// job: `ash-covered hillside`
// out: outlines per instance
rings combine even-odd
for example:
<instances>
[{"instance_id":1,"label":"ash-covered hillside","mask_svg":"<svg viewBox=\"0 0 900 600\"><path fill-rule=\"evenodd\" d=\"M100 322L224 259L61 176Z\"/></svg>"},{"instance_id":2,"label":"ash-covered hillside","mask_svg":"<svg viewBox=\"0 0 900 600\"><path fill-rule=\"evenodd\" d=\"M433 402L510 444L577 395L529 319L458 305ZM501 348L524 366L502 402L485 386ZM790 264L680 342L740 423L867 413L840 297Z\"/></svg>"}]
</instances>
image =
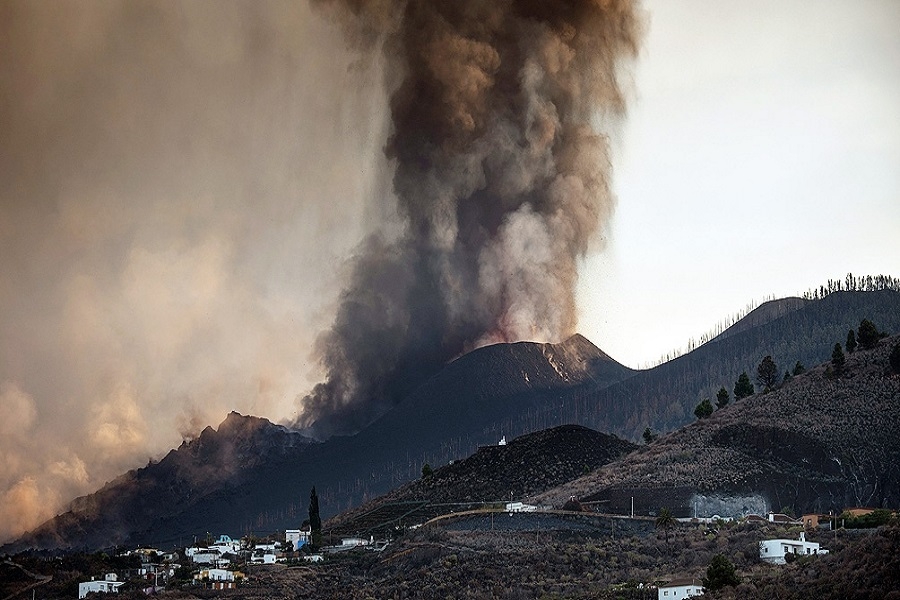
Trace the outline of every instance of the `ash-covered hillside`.
<instances>
[{"instance_id":1,"label":"ash-covered hillside","mask_svg":"<svg viewBox=\"0 0 900 600\"><path fill-rule=\"evenodd\" d=\"M504 445L481 446L472 456L435 469L432 474L423 476L357 508L339 515L326 524L326 529L354 530L351 521L393 503L461 504L518 500L572 480L637 449L636 444L577 425L565 425L521 436Z\"/></svg>"},{"instance_id":2,"label":"ash-covered hillside","mask_svg":"<svg viewBox=\"0 0 900 600\"><path fill-rule=\"evenodd\" d=\"M898 507L900 497L900 375L890 372L889 354L900 336L880 340L874 349L847 354L843 372L838 375L828 362L792 379L775 391L757 394L729 405L706 418L676 431L627 456L581 478L537 496L537 500L560 505L572 495L585 500L606 502L612 510L625 510L632 497L637 511L646 514L667 507L680 516L688 516L699 507L716 512L758 508L760 499L776 511L786 506L797 512L840 510L848 506Z\"/></svg>"}]
</instances>

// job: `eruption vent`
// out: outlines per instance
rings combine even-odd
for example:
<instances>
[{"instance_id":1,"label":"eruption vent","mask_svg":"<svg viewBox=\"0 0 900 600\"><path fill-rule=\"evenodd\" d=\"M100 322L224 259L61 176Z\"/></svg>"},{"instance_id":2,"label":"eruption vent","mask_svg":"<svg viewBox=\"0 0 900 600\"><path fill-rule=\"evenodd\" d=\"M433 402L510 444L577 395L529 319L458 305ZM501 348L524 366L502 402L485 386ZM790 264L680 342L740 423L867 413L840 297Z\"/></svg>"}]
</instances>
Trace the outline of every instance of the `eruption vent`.
<instances>
[{"instance_id":1,"label":"eruption vent","mask_svg":"<svg viewBox=\"0 0 900 600\"><path fill-rule=\"evenodd\" d=\"M379 39L385 50L389 81L397 82L390 101L392 127L385 151L395 165L394 189L403 226L398 236L374 235L365 242L353 268L332 327L319 338L316 349L327 378L302 400L300 423L323 435L352 431L369 422L448 361L463 352L488 343L520 340L555 341L574 333L576 262L612 211L608 142L599 124L617 122L626 109L616 77L623 61L635 56L640 28L634 3L628 0L438 0L320 0L321 7L341 17L353 42L366 52Z\"/></svg>"}]
</instances>

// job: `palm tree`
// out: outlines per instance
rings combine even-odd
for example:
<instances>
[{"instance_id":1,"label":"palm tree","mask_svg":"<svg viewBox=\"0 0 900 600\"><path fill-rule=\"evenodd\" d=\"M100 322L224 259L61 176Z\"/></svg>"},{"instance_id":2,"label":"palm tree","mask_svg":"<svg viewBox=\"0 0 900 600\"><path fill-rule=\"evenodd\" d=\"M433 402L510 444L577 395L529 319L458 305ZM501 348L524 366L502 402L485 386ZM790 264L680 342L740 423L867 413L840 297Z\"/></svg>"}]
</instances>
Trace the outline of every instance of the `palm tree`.
<instances>
[{"instance_id":1,"label":"palm tree","mask_svg":"<svg viewBox=\"0 0 900 600\"><path fill-rule=\"evenodd\" d=\"M665 540L668 547L669 542L669 530L676 525L676 521L668 508L662 508L655 522L657 529L663 529L665 534Z\"/></svg>"}]
</instances>

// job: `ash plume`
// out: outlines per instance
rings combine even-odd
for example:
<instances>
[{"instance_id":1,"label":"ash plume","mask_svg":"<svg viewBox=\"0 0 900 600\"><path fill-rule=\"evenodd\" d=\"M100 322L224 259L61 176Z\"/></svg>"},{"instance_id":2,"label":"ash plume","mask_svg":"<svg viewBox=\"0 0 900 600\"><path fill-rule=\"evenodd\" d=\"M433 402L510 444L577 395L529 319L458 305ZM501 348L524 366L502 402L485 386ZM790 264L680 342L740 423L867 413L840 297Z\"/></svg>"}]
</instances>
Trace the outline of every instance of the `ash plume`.
<instances>
[{"instance_id":1,"label":"ash plume","mask_svg":"<svg viewBox=\"0 0 900 600\"><path fill-rule=\"evenodd\" d=\"M291 0L216 3L83 0L42 1L0 1L0 544L62 511L75 496L90 493L127 470L143 466L233 410L278 419L293 418L296 397L322 378L313 364L303 364L318 331L327 326L342 282L331 266L360 242L382 210L370 200L389 184L389 172L379 151L386 134L386 98L377 62L348 50L338 28L305 3Z\"/></svg>"},{"instance_id":2,"label":"ash plume","mask_svg":"<svg viewBox=\"0 0 900 600\"><path fill-rule=\"evenodd\" d=\"M374 234L362 245L341 298L334 323L317 341L316 354L326 373L325 381L301 400L299 424L323 436L354 431L377 416L448 361L466 351L493 342L522 340L557 341L575 332L577 263L612 214L608 132L626 112L619 77L622 66L636 54L641 25L634 2L627 0L503 1L467 0L318 0L318 7L340 20L351 44L366 53L381 44L390 94L391 131L384 151L395 166L393 182L400 232Z\"/></svg>"}]
</instances>

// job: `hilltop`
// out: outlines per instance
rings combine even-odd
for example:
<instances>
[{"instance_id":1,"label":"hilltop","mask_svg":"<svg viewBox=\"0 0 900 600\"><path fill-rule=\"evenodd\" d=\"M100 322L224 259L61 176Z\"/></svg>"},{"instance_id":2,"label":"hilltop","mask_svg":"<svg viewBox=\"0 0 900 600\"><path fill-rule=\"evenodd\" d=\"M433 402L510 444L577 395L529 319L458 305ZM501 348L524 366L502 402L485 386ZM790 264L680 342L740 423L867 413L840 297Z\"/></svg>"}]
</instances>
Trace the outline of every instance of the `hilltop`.
<instances>
[{"instance_id":1,"label":"hilltop","mask_svg":"<svg viewBox=\"0 0 900 600\"><path fill-rule=\"evenodd\" d=\"M431 474L401 486L385 495L339 515L324 525L326 530L370 533L387 524L391 513L390 505L402 505L408 521L427 515L435 516L450 511L447 507L440 508L433 505L478 505L485 502L507 502L544 491L574 479L636 449L636 445L616 437L575 425L566 425L521 436L504 445L493 445L480 448L470 457L438 468Z\"/></svg>"}]
</instances>

